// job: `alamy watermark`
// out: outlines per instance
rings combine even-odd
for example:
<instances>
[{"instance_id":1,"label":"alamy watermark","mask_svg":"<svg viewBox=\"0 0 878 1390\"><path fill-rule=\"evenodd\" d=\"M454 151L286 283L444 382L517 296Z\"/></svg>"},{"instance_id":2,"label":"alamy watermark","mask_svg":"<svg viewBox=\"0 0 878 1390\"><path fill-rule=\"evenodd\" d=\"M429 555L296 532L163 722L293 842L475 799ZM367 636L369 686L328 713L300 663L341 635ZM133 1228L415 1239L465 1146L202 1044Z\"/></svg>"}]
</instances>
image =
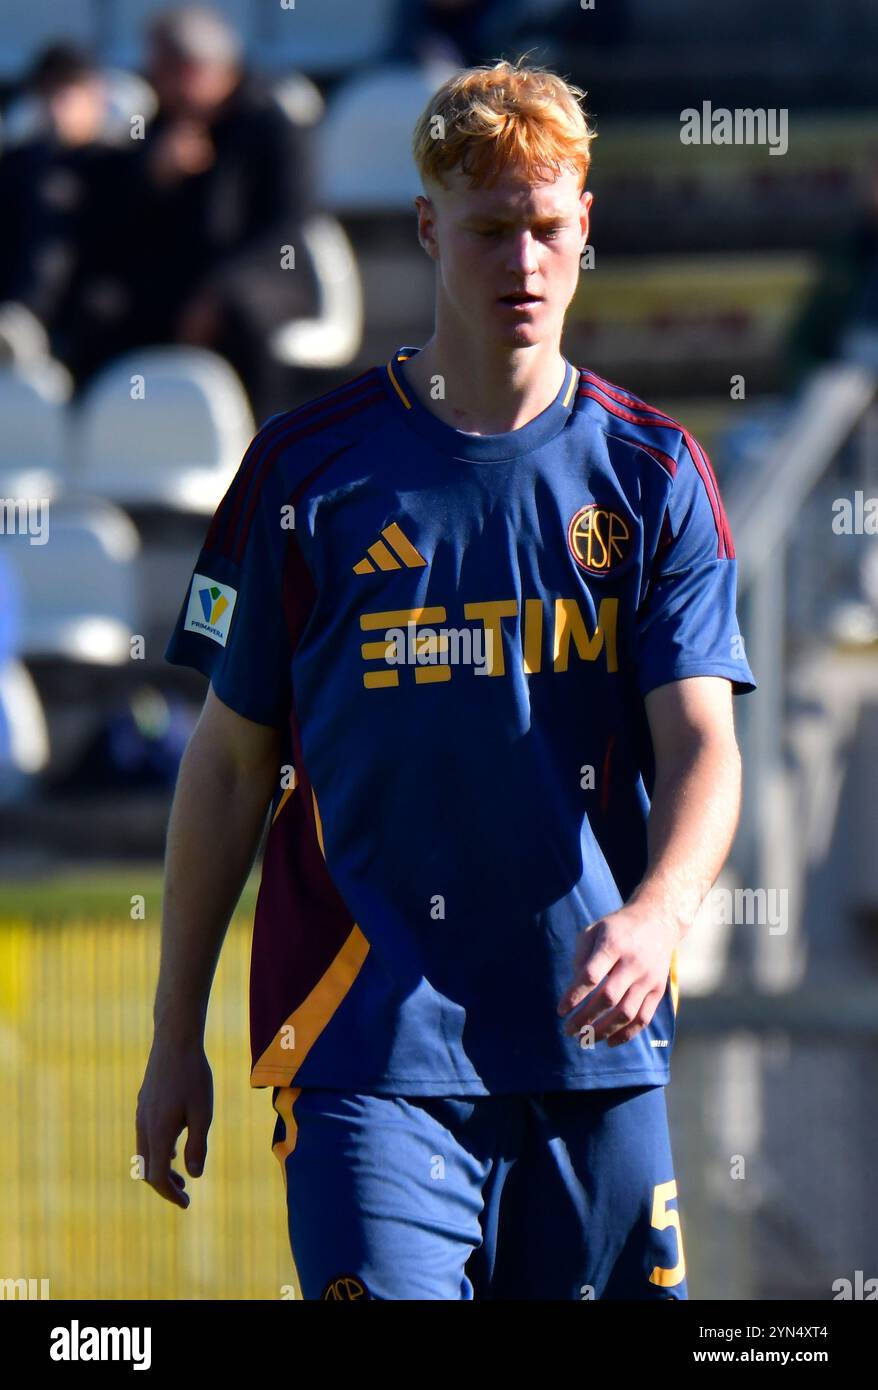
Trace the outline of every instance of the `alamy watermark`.
<instances>
[{"instance_id":1,"label":"alamy watermark","mask_svg":"<svg viewBox=\"0 0 878 1390\"><path fill-rule=\"evenodd\" d=\"M20 498L0 498L0 534L28 536L30 545L45 545L49 538L49 498Z\"/></svg>"},{"instance_id":2,"label":"alamy watermark","mask_svg":"<svg viewBox=\"0 0 878 1390\"><path fill-rule=\"evenodd\" d=\"M788 149L788 110L784 108L713 108L711 101L703 101L701 108L689 107L680 112L681 129L680 138L682 144L739 145L768 145L769 155L784 155Z\"/></svg>"},{"instance_id":3,"label":"alamy watermark","mask_svg":"<svg viewBox=\"0 0 878 1390\"><path fill-rule=\"evenodd\" d=\"M493 632L488 628L433 628L421 626L415 622L408 622L405 627L387 629L384 635L387 646L385 659L389 666L405 665L428 666L472 666L476 675L490 675L493 671Z\"/></svg>"}]
</instances>

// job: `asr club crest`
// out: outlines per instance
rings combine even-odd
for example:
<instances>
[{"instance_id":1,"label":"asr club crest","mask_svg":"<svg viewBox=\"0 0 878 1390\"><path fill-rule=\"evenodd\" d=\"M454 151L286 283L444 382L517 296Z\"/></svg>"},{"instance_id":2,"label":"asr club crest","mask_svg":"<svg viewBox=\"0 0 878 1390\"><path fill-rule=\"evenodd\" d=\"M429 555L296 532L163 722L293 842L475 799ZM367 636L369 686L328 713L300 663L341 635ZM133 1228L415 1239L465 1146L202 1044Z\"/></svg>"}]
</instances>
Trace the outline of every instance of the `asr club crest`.
<instances>
[{"instance_id":1,"label":"asr club crest","mask_svg":"<svg viewBox=\"0 0 878 1390\"><path fill-rule=\"evenodd\" d=\"M579 566L589 574L604 575L619 567L629 556L632 540L632 531L629 522L619 513L598 503L590 503L579 509L571 519L568 529L568 542L571 553Z\"/></svg>"}]
</instances>

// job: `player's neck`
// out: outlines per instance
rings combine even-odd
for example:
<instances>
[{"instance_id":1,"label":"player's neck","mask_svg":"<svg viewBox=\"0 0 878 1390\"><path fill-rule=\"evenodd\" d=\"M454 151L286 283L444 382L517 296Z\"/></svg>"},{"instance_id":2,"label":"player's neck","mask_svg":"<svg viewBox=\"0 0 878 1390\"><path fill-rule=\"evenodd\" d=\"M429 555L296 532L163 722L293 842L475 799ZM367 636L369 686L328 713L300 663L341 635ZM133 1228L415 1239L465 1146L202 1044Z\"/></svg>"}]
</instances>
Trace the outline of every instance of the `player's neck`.
<instances>
[{"instance_id":1,"label":"player's neck","mask_svg":"<svg viewBox=\"0 0 878 1390\"><path fill-rule=\"evenodd\" d=\"M475 341L446 348L436 332L418 353L406 363L406 376L420 403L445 423L465 432L480 434L502 433L523 427L551 404L562 387L567 367L558 344L553 343L491 357Z\"/></svg>"}]
</instances>

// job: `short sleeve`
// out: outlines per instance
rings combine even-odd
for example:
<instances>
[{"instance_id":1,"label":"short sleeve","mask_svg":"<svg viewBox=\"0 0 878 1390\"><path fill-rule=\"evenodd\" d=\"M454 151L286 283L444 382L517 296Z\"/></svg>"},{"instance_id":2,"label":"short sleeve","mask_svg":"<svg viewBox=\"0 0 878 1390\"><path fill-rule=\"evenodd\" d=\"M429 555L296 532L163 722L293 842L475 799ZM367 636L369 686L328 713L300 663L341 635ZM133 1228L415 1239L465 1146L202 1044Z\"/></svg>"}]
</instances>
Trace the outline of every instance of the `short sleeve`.
<instances>
[{"instance_id":1,"label":"short sleeve","mask_svg":"<svg viewBox=\"0 0 878 1390\"><path fill-rule=\"evenodd\" d=\"M278 727L288 719L291 702L291 645L284 600L284 564L289 534L283 527L282 499L275 475L265 476L264 425L248 450L232 484L218 508L199 553L164 657L170 663L193 667L209 677L217 697L240 715L257 723Z\"/></svg>"},{"instance_id":2,"label":"short sleeve","mask_svg":"<svg viewBox=\"0 0 878 1390\"><path fill-rule=\"evenodd\" d=\"M639 688L643 695L661 685L692 676L711 675L729 678L737 695L757 688L746 657L736 613L737 568L731 532L713 472L705 452L687 435L662 517L645 593L638 612L636 645Z\"/></svg>"}]
</instances>

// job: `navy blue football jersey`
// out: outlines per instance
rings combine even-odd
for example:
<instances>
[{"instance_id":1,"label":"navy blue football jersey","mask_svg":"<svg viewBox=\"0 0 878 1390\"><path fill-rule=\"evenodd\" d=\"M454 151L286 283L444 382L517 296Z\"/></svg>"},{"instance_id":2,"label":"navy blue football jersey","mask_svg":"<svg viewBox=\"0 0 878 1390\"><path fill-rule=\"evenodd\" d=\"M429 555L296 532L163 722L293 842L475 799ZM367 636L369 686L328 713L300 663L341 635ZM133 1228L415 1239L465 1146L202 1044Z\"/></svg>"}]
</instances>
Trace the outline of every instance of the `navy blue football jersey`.
<instances>
[{"instance_id":1,"label":"navy blue football jersey","mask_svg":"<svg viewBox=\"0 0 878 1390\"><path fill-rule=\"evenodd\" d=\"M710 460L682 424L571 362L556 400L521 428L494 436L464 433L443 422L416 398L405 375L414 348L400 348L389 363L261 426L211 524L165 656L208 674L218 697L242 716L281 730L282 754L255 916L251 984L252 1084L424 1096L535 1092L666 1083L676 1023L676 952L664 996L647 1028L614 1049L566 1037L556 1006L571 977L576 937L584 927L621 906L644 876L653 755L643 698L662 684L696 676L724 677L738 693L755 688L735 616L735 550Z\"/></svg>"}]
</instances>

